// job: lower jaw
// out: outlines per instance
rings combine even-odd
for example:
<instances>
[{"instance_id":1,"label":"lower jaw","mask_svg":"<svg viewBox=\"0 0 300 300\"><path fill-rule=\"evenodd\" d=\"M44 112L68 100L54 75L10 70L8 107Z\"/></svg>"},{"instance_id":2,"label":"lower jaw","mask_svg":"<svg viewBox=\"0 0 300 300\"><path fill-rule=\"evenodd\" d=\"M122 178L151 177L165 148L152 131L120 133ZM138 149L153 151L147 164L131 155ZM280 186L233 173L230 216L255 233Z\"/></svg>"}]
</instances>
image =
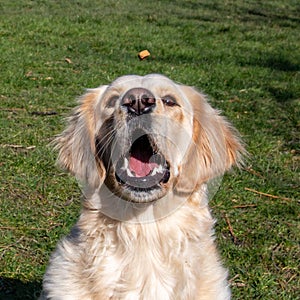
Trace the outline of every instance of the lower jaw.
<instances>
[{"instance_id":1,"label":"lower jaw","mask_svg":"<svg viewBox=\"0 0 300 300\"><path fill-rule=\"evenodd\" d=\"M160 182L155 181L145 177L143 178L128 179L125 181L124 181L116 175L115 175L117 182L123 186L134 192L147 192L153 190L159 189L160 187Z\"/></svg>"},{"instance_id":2,"label":"lower jaw","mask_svg":"<svg viewBox=\"0 0 300 300\"><path fill-rule=\"evenodd\" d=\"M123 200L130 203L145 204L150 204L154 203L163 197L166 193L164 188L159 185L149 188L139 189L132 187L124 185L119 186L115 192L113 193L122 199Z\"/></svg>"}]
</instances>

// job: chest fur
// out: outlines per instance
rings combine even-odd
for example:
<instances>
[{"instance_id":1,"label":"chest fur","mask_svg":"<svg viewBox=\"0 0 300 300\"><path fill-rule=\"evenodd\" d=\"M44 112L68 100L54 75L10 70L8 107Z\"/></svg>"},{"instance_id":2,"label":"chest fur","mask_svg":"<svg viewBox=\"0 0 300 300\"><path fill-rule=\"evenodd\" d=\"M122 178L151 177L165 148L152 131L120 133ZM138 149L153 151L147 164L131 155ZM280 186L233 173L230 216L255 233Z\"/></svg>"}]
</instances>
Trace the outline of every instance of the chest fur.
<instances>
[{"instance_id":1,"label":"chest fur","mask_svg":"<svg viewBox=\"0 0 300 300\"><path fill-rule=\"evenodd\" d=\"M109 299L166 299L178 299L173 295L180 295L180 299L192 299L195 289L199 262L201 255L201 247L199 240L194 237L189 236L182 228L168 226L161 232L156 223L137 226L120 226L104 232L90 237L90 241L85 242L91 245L87 253L83 254L85 266L83 277L88 279L91 284L91 289L96 296L104 292ZM92 245L98 245L94 248Z\"/></svg>"}]
</instances>

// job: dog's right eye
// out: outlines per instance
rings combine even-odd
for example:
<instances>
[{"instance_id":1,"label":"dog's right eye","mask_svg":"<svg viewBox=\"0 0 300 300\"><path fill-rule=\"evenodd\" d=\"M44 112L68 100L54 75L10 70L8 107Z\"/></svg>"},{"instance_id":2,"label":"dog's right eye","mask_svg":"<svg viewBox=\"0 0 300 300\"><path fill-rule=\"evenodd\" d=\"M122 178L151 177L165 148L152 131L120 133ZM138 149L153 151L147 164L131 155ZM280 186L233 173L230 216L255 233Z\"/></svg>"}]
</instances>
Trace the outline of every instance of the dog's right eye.
<instances>
[{"instance_id":1,"label":"dog's right eye","mask_svg":"<svg viewBox=\"0 0 300 300\"><path fill-rule=\"evenodd\" d=\"M163 97L162 100L163 103L168 106L178 106L178 105L174 97L168 95L168 96Z\"/></svg>"},{"instance_id":2,"label":"dog's right eye","mask_svg":"<svg viewBox=\"0 0 300 300\"><path fill-rule=\"evenodd\" d=\"M115 107L116 102L119 98L119 96L112 96L107 102L106 107L113 108L111 107Z\"/></svg>"}]
</instances>

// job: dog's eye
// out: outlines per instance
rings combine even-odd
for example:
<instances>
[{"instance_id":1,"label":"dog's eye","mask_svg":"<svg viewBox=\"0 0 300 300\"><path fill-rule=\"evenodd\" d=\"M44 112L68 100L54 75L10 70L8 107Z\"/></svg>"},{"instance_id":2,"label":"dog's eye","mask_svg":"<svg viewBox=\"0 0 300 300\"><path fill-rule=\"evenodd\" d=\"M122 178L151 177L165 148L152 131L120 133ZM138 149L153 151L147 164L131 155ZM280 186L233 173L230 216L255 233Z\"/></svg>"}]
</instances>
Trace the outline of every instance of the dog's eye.
<instances>
[{"instance_id":1,"label":"dog's eye","mask_svg":"<svg viewBox=\"0 0 300 300\"><path fill-rule=\"evenodd\" d=\"M173 106L178 105L174 97L170 96L166 96L162 98L162 102L166 105L169 106Z\"/></svg>"},{"instance_id":2,"label":"dog's eye","mask_svg":"<svg viewBox=\"0 0 300 300\"><path fill-rule=\"evenodd\" d=\"M106 107L110 107L111 108L115 106L116 102L119 98L119 97L115 95L116 96L113 96L110 98L109 99L107 102Z\"/></svg>"}]
</instances>

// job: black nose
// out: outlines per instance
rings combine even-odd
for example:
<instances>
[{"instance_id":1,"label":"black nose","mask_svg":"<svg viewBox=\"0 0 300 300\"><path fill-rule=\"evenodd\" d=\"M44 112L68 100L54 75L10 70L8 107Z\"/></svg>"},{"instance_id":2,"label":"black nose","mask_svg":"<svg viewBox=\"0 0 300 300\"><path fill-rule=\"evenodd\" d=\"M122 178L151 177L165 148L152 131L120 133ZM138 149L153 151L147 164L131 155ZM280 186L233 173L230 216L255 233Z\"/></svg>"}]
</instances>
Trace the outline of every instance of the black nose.
<instances>
[{"instance_id":1,"label":"black nose","mask_svg":"<svg viewBox=\"0 0 300 300\"><path fill-rule=\"evenodd\" d=\"M146 113L150 113L156 105L156 101L153 94L148 90L143 88L135 88L128 90L123 97L121 103L122 106L127 108L128 113L135 115L141 115Z\"/></svg>"}]
</instances>

